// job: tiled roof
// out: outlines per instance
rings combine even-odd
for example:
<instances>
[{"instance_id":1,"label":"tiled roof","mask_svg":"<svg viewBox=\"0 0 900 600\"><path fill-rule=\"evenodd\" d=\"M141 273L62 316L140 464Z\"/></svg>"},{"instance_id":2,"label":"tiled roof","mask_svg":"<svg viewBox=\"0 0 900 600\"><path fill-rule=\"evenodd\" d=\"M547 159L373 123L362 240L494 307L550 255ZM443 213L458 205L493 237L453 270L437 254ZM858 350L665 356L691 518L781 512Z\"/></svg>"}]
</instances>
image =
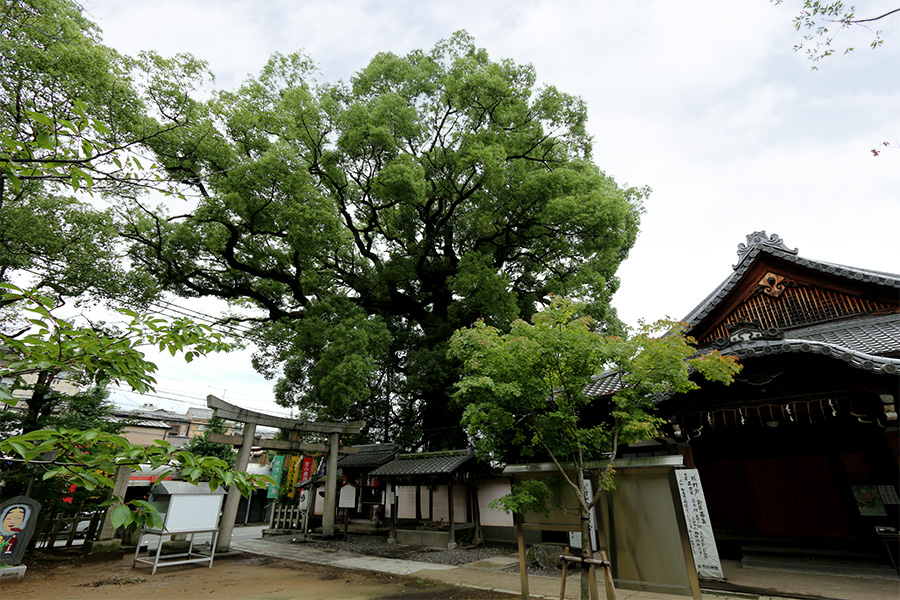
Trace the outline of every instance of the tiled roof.
<instances>
[{"instance_id":1,"label":"tiled roof","mask_svg":"<svg viewBox=\"0 0 900 600\"><path fill-rule=\"evenodd\" d=\"M203 407L189 407L187 414L190 418L194 419L203 420L208 420L213 417L214 411L211 409Z\"/></svg>"},{"instance_id":2,"label":"tiled roof","mask_svg":"<svg viewBox=\"0 0 900 600\"><path fill-rule=\"evenodd\" d=\"M474 453L470 450L459 450L455 451L449 451L414 454L405 454L397 456L394 460L372 471L369 475L385 477L404 477L450 475L454 473L465 464L474 459Z\"/></svg>"},{"instance_id":3,"label":"tiled roof","mask_svg":"<svg viewBox=\"0 0 900 600\"><path fill-rule=\"evenodd\" d=\"M734 272L686 316L681 320L692 326L697 325L719 304L740 281L760 254L764 253L810 269L852 280L883 286L900 290L900 275L841 265L799 257L797 250L788 249L781 238L776 234L768 236L764 230L747 235L747 244L740 244L738 250L739 262L733 266Z\"/></svg>"},{"instance_id":4,"label":"tiled roof","mask_svg":"<svg viewBox=\"0 0 900 600\"><path fill-rule=\"evenodd\" d=\"M384 444L370 444L357 446L357 453L345 455L339 458L338 465L341 469L364 469L378 467L388 462L396 456L399 450L396 444L392 443L386 443Z\"/></svg>"},{"instance_id":5,"label":"tiled roof","mask_svg":"<svg viewBox=\"0 0 900 600\"><path fill-rule=\"evenodd\" d=\"M900 349L900 313L879 318L871 317L854 321L815 326L786 332L786 338L775 340L756 339L732 343L719 350L724 354L733 355L740 359L787 353L819 354L841 360L856 368L876 373L891 375L900 374L900 359L885 354L897 354ZM608 370L585 389L585 394L591 396L609 395L618 391L621 383L617 373Z\"/></svg>"},{"instance_id":6,"label":"tiled roof","mask_svg":"<svg viewBox=\"0 0 900 600\"><path fill-rule=\"evenodd\" d=\"M186 414L171 412L163 409L151 410L153 411L137 409L129 411L116 411L116 414L121 416L138 418L142 419L157 420L171 422L191 422Z\"/></svg>"},{"instance_id":7,"label":"tiled roof","mask_svg":"<svg viewBox=\"0 0 900 600\"><path fill-rule=\"evenodd\" d=\"M115 423L123 423L131 426L151 428L169 429L169 424L164 421L155 419L148 419L132 418L113 415L108 420Z\"/></svg>"},{"instance_id":8,"label":"tiled roof","mask_svg":"<svg viewBox=\"0 0 900 600\"><path fill-rule=\"evenodd\" d=\"M727 344L719 351L743 359L783 353L799 353L818 354L842 360L855 368L890 375L900 375L900 313L857 317L786 330L783 338L746 340ZM589 396L600 396L613 394L619 389L621 382L617 372L607 371L586 387L585 394Z\"/></svg>"},{"instance_id":9,"label":"tiled roof","mask_svg":"<svg viewBox=\"0 0 900 600\"><path fill-rule=\"evenodd\" d=\"M618 372L611 371L607 371L602 374L594 377L592 382L584 390L585 395L592 397L608 395L615 393L620 388L621 382L621 378Z\"/></svg>"},{"instance_id":10,"label":"tiled roof","mask_svg":"<svg viewBox=\"0 0 900 600\"><path fill-rule=\"evenodd\" d=\"M872 315L813 325L785 331L785 337L796 339L813 341L877 356L900 354L900 312L891 314Z\"/></svg>"},{"instance_id":11,"label":"tiled roof","mask_svg":"<svg viewBox=\"0 0 900 600\"><path fill-rule=\"evenodd\" d=\"M865 353L824 343L805 340L789 339L783 339L776 342L768 340L752 340L738 343L728 347L724 353L730 354L742 359L775 354L790 353L799 353L820 354L842 360L854 367L872 372L893 375L900 374L900 359L870 355Z\"/></svg>"}]
</instances>

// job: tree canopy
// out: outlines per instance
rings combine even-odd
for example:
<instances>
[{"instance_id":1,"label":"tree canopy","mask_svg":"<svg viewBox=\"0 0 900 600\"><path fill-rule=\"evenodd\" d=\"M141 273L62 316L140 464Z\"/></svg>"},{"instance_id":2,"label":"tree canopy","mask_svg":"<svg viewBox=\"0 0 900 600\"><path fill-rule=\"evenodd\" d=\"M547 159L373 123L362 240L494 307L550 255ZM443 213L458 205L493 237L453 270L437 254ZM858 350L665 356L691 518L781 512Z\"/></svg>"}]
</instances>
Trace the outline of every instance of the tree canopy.
<instances>
[{"instance_id":1,"label":"tree canopy","mask_svg":"<svg viewBox=\"0 0 900 600\"><path fill-rule=\"evenodd\" d=\"M519 318L529 318L551 293L578 297L600 322L619 327L609 299L618 286L615 271L635 241L645 189L623 188L592 163L584 102L551 86L539 86L534 68L507 60L494 61L463 32L427 50L405 55L379 54L347 83L319 84L310 60L301 55L274 55L262 72L235 91L218 93L212 101L191 103L192 120L179 130L147 140L161 165L201 196L194 207L173 215L140 202L121 214L121 231L131 242L131 260L166 288L186 297L213 296L235 301L256 326L257 369L279 380L276 390L280 404L299 407L309 417L333 420L366 418L372 439L391 439L409 447L458 445L465 442L449 397L459 366L447 357L447 341L454 330L480 318L503 329Z\"/></svg>"}]
</instances>

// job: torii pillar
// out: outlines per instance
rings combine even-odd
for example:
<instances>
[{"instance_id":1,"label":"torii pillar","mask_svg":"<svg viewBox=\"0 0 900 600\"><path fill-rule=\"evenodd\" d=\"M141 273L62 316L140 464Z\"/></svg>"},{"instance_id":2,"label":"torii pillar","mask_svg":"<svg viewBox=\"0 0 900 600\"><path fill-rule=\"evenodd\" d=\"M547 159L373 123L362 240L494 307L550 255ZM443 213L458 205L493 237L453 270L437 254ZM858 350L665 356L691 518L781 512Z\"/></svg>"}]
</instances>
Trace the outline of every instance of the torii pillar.
<instances>
[{"instance_id":1,"label":"torii pillar","mask_svg":"<svg viewBox=\"0 0 900 600\"><path fill-rule=\"evenodd\" d=\"M259 425L294 431L328 434L329 459L326 474L326 488L325 505L323 511L323 536L327 538L334 536L334 523L336 501L338 442L340 434L357 434L365 424L365 420L348 423L334 423L299 421L263 414L233 405L212 395L207 395L207 404L219 418L245 423L242 442L236 458L235 470L246 471L249 461L250 449L254 443L255 429ZM240 499L240 494L235 485L230 485L220 521L216 552L223 552L229 549L235 520Z\"/></svg>"}]
</instances>

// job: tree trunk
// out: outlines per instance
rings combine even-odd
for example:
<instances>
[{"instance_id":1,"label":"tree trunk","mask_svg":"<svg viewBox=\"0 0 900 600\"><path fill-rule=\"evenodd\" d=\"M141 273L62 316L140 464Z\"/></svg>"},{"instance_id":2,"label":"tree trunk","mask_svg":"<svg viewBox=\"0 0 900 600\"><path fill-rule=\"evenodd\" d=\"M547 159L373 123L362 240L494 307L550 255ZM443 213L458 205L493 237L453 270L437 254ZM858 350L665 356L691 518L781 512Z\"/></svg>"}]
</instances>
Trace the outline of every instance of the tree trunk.
<instances>
[{"instance_id":1,"label":"tree trunk","mask_svg":"<svg viewBox=\"0 0 900 600\"><path fill-rule=\"evenodd\" d=\"M49 414L50 411L48 405L51 401L47 394L51 391L50 384L52 381L52 374L47 371L40 371L31 395L28 400L28 408L22 423L22 435L41 428L41 419Z\"/></svg>"},{"instance_id":2,"label":"tree trunk","mask_svg":"<svg viewBox=\"0 0 900 600\"><path fill-rule=\"evenodd\" d=\"M590 526L590 510L587 503L584 477L579 470L578 485L581 497L579 502L580 508L581 540L581 555L582 559L592 558L592 548ZM581 600L590 600L592 596L591 582L589 576L589 564L583 561L581 564L581 576L580 578Z\"/></svg>"}]
</instances>

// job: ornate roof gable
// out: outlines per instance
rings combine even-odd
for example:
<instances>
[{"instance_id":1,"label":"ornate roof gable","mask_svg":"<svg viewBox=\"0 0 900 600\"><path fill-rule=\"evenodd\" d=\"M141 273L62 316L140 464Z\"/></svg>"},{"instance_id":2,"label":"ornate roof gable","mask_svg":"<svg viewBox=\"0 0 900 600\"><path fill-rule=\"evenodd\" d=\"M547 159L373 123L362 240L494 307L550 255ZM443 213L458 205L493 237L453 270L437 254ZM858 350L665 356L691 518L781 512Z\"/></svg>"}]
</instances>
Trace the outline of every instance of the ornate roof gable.
<instances>
[{"instance_id":1,"label":"ornate roof gable","mask_svg":"<svg viewBox=\"0 0 900 600\"><path fill-rule=\"evenodd\" d=\"M800 257L797 249L790 249L777 234L767 235L765 231L756 231L747 236L747 243L738 245L738 263L733 266L734 273L719 286L684 319L690 326L691 333L702 346L727 342L733 337L729 329L744 323L754 323L762 331L784 331L853 316L900 312L900 275L849 267Z\"/></svg>"}]
</instances>

